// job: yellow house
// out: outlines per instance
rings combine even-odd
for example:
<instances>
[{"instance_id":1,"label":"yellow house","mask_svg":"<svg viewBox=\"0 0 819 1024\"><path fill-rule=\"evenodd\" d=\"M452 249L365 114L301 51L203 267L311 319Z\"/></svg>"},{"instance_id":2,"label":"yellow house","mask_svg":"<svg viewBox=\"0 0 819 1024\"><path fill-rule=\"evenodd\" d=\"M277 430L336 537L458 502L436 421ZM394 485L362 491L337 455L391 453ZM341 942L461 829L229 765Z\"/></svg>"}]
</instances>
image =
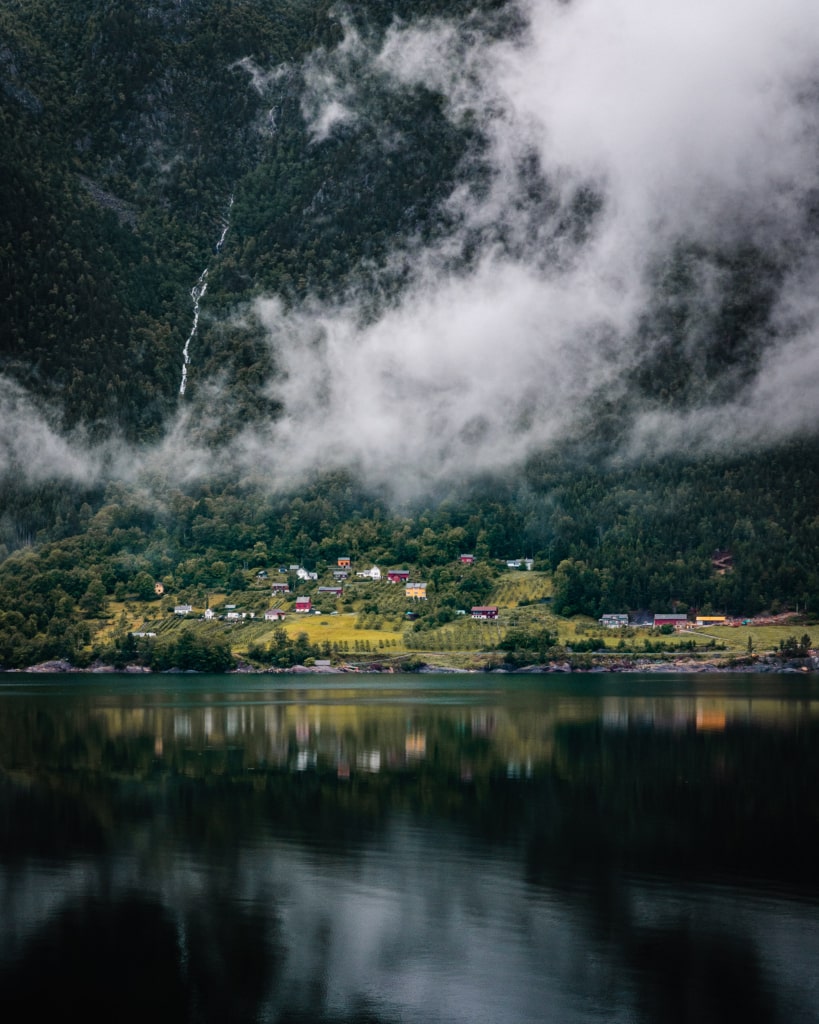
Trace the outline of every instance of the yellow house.
<instances>
[{"instance_id":1,"label":"yellow house","mask_svg":"<svg viewBox=\"0 0 819 1024\"><path fill-rule=\"evenodd\" d=\"M727 621L726 616L722 615L701 616L697 615L696 624L699 626L712 626L725 625Z\"/></svg>"},{"instance_id":2,"label":"yellow house","mask_svg":"<svg viewBox=\"0 0 819 1024\"><path fill-rule=\"evenodd\" d=\"M426 582L408 582L405 587L405 595L407 598L420 599L426 599L427 595L427 586Z\"/></svg>"}]
</instances>

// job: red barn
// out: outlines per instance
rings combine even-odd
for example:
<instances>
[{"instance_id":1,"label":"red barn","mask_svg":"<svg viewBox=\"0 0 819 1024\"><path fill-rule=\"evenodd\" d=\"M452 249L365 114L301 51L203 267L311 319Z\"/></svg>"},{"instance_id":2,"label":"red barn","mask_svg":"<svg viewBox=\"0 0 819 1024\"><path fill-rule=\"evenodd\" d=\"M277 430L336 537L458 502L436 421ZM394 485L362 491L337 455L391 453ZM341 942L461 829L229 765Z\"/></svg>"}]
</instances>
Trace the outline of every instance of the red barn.
<instances>
[{"instance_id":1,"label":"red barn","mask_svg":"<svg viewBox=\"0 0 819 1024\"><path fill-rule=\"evenodd\" d=\"M653 619L653 626L656 628L668 625L677 628L686 626L688 623L688 618L686 614L682 613L655 613Z\"/></svg>"}]
</instances>

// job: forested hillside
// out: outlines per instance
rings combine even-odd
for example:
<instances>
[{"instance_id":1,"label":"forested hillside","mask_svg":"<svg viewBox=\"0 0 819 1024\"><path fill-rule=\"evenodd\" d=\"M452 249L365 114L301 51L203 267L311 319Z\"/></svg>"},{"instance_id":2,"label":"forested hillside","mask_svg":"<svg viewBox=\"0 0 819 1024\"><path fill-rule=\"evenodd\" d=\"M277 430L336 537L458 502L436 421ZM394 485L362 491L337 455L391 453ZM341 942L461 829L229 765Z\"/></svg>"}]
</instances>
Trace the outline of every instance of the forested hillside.
<instances>
[{"instance_id":1,"label":"forested hillside","mask_svg":"<svg viewBox=\"0 0 819 1024\"><path fill-rule=\"evenodd\" d=\"M490 561L528 554L554 574L555 609L565 614L704 606L740 614L789 608L819 612L819 447L817 443L817 173L816 32L807 21L795 50L785 32L801 25L801 3L775 24L755 11L746 38L712 12L696 79L689 58L701 43L686 21L660 29L649 5L618 0L608 16L591 3L373 0L348 7L309 0L161 0L148 4L30 0L0 8L0 554L1 665L22 665L47 657L89 658L108 602L136 593L145 573L181 597L275 562L328 566L345 548L363 560L409 565L428 577L467 549ZM714 551L731 554L717 572Z\"/></svg>"}]
</instances>

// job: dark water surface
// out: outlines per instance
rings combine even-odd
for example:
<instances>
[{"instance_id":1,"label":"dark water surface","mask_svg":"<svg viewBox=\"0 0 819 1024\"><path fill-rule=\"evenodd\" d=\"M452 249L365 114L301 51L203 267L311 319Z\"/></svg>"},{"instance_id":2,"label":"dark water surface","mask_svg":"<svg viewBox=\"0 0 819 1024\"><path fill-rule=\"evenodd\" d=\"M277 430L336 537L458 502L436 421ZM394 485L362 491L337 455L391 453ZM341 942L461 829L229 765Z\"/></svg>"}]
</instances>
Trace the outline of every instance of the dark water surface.
<instances>
[{"instance_id":1,"label":"dark water surface","mask_svg":"<svg viewBox=\"0 0 819 1024\"><path fill-rule=\"evenodd\" d=\"M391 676L369 677L45 676L0 674L0 1022L78 1017L85 1021L368 1022L783 1022L819 1021L819 679L815 676Z\"/></svg>"}]
</instances>

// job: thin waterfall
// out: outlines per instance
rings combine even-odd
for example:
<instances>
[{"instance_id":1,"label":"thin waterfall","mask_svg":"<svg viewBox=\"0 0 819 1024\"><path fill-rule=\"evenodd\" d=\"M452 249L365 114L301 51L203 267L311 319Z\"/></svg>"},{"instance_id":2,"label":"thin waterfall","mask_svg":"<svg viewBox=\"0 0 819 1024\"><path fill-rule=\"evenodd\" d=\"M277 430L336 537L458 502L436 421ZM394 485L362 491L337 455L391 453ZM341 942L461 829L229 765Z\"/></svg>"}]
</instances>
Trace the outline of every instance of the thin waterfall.
<instances>
[{"instance_id":1,"label":"thin waterfall","mask_svg":"<svg viewBox=\"0 0 819 1024\"><path fill-rule=\"evenodd\" d=\"M182 373L179 390L179 395L184 396L187 384L188 370L190 363L190 346L197 333L199 321L201 302L207 290L207 278L210 267L205 267L190 293L193 305L193 319L191 329L183 349L183 356ZM221 252L230 224L230 213L234 200L233 194L228 200L228 212L223 224L220 236L214 248L214 252L217 256Z\"/></svg>"}]
</instances>

